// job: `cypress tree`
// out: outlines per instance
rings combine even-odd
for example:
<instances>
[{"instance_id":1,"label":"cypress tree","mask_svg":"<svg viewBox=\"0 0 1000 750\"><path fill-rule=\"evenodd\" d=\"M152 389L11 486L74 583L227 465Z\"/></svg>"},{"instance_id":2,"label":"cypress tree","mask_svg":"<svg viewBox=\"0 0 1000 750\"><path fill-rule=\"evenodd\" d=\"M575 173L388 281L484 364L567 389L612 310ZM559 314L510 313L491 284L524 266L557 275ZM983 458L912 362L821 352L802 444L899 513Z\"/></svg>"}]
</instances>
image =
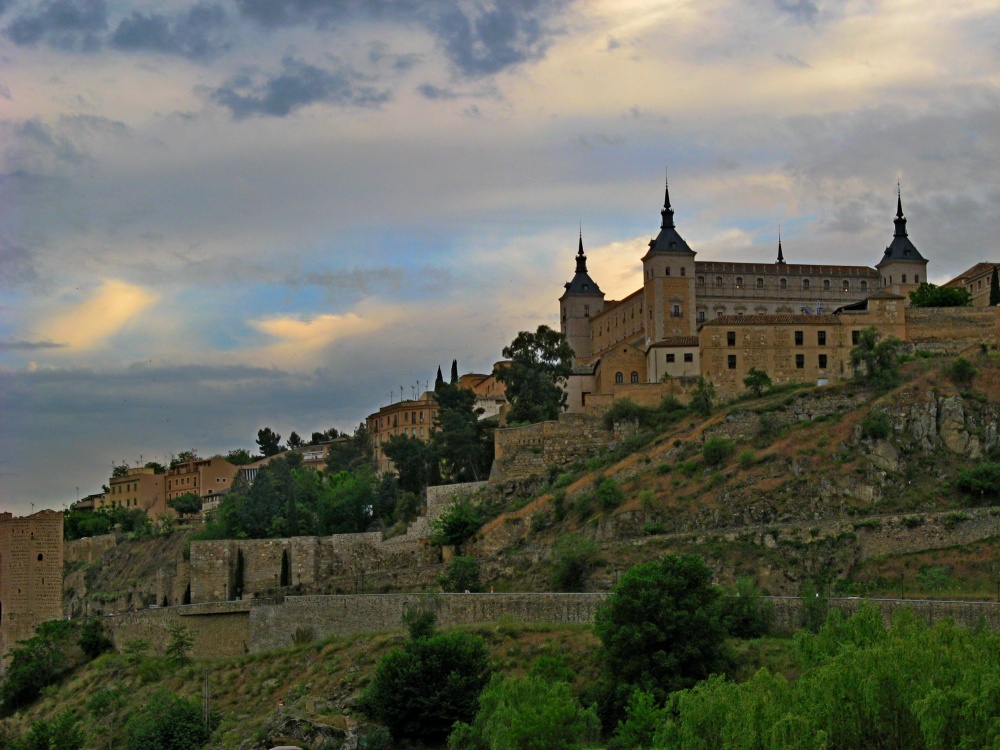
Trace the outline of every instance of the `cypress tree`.
<instances>
[{"instance_id":1,"label":"cypress tree","mask_svg":"<svg viewBox=\"0 0 1000 750\"><path fill-rule=\"evenodd\" d=\"M451 378L450 383L453 385L457 385L459 380L457 360L453 360L451 368Z\"/></svg>"},{"instance_id":2,"label":"cypress tree","mask_svg":"<svg viewBox=\"0 0 1000 750\"><path fill-rule=\"evenodd\" d=\"M994 266L992 273L990 285L990 291L989 306L995 306L1000 304L1000 277L998 277L998 271L996 266Z\"/></svg>"},{"instance_id":3,"label":"cypress tree","mask_svg":"<svg viewBox=\"0 0 1000 750\"><path fill-rule=\"evenodd\" d=\"M439 391L440 387L444 385L443 375L439 364L437 371L434 388L435 392Z\"/></svg>"},{"instance_id":4,"label":"cypress tree","mask_svg":"<svg viewBox=\"0 0 1000 750\"><path fill-rule=\"evenodd\" d=\"M286 548L283 552L281 561L280 582L280 586L287 587L291 585L290 567L289 562L288 551Z\"/></svg>"}]
</instances>

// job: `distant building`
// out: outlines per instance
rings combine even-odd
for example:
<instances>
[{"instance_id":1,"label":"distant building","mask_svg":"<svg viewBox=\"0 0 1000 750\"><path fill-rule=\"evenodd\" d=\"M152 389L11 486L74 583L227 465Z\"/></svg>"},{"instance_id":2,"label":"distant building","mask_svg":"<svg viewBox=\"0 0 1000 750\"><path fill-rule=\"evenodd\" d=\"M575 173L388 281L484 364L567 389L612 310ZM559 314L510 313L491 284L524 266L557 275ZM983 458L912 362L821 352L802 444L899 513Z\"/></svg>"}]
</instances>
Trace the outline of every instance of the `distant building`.
<instances>
[{"instance_id":1,"label":"distant building","mask_svg":"<svg viewBox=\"0 0 1000 750\"><path fill-rule=\"evenodd\" d=\"M63 514L52 510L45 510L26 517L15 517L9 512L0 513L0 657L4 656L17 642L31 637L39 623L60 619L62 612L63 535Z\"/></svg>"},{"instance_id":2,"label":"distant building","mask_svg":"<svg viewBox=\"0 0 1000 750\"><path fill-rule=\"evenodd\" d=\"M976 264L966 271L941 286L949 288L965 288L972 296L972 305L978 307L985 307L989 305L992 275L995 268L1000 268L1000 264L991 262L982 262Z\"/></svg>"},{"instance_id":3,"label":"distant building","mask_svg":"<svg viewBox=\"0 0 1000 750\"><path fill-rule=\"evenodd\" d=\"M189 492L199 495L205 503L212 502L229 490L239 468L220 456L207 459L200 459L186 462L167 470L165 477L166 482L165 493L167 501Z\"/></svg>"},{"instance_id":4,"label":"distant building","mask_svg":"<svg viewBox=\"0 0 1000 750\"><path fill-rule=\"evenodd\" d=\"M128 469L126 475L110 478L108 483L109 491L103 495L97 497L95 503L96 509L120 507L131 509L136 508L142 509L151 520L162 514L177 515L166 503L166 478L164 474L156 474L153 468L136 467Z\"/></svg>"}]
</instances>

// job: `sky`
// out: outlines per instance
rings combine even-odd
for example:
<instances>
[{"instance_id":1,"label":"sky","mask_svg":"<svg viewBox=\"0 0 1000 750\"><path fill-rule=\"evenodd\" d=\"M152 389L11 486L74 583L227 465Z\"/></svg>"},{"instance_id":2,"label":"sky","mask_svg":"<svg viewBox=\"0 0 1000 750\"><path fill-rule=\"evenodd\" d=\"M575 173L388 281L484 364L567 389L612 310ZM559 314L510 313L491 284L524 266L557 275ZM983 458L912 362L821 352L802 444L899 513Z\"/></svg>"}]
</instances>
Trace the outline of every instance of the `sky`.
<instances>
[{"instance_id":1,"label":"sky","mask_svg":"<svg viewBox=\"0 0 1000 750\"><path fill-rule=\"evenodd\" d=\"M333 427L348 431L390 399L409 398L456 358L461 372L487 372L518 331L558 324L558 298L571 275L581 229L592 276L612 300L639 288L643 246L658 230L666 169L679 231L703 260L774 261L779 225L787 261L874 265L891 239L898 181L911 238L929 262L929 279L942 283L979 261L1000 260L1000 6L993 0L200 0L0 0L0 510L57 509L101 488L115 463L160 460L191 448L206 456L254 446L259 427L303 435Z\"/></svg>"}]
</instances>

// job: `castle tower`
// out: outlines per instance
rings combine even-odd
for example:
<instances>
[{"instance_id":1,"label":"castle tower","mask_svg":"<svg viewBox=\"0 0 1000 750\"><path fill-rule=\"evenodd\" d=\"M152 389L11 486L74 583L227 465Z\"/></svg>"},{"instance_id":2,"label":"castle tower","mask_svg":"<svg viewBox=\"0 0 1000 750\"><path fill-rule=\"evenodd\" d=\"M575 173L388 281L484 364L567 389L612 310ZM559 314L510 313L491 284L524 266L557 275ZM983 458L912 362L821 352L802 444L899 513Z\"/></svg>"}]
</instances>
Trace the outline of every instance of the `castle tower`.
<instances>
[{"instance_id":1,"label":"castle tower","mask_svg":"<svg viewBox=\"0 0 1000 750\"><path fill-rule=\"evenodd\" d=\"M906 221L901 204L901 195L897 185L897 213L894 221L895 230L892 242L885 250L883 257L875 267L880 272L882 288L905 297L921 283L927 281L926 269L927 263L907 235Z\"/></svg>"},{"instance_id":2,"label":"castle tower","mask_svg":"<svg viewBox=\"0 0 1000 750\"><path fill-rule=\"evenodd\" d=\"M697 327L695 309L695 253L680 236L674 224L674 214L669 197L669 187L666 183L664 205L661 211L661 228L657 237L649 242L649 249L642 259L644 278L644 321L647 345L678 336L697 336Z\"/></svg>"},{"instance_id":3,"label":"castle tower","mask_svg":"<svg viewBox=\"0 0 1000 750\"><path fill-rule=\"evenodd\" d=\"M577 360L583 360L589 358L593 352L590 318L603 310L605 296L598 286L589 276L582 241L581 230L578 252L576 256L576 271L572 281L565 284L565 291L560 298L560 329L573 349Z\"/></svg>"}]
</instances>

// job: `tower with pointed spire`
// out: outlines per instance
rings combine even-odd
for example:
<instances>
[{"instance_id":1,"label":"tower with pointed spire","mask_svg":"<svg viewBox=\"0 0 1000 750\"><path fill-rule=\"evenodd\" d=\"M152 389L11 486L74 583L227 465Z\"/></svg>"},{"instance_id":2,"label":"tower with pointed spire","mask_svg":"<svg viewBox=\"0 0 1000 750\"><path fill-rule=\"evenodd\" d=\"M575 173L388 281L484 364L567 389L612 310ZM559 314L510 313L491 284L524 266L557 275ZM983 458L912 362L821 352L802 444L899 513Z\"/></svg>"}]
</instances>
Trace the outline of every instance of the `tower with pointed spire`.
<instances>
[{"instance_id":1,"label":"tower with pointed spire","mask_svg":"<svg viewBox=\"0 0 1000 750\"><path fill-rule=\"evenodd\" d=\"M880 275L880 284L883 289L905 297L921 283L927 281L926 269L927 263L908 236L906 225L907 221L903 212L901 201L901 190L897 182L897 211L894 221L895 229L891 243L886 247L882 258L875 267Z\"/></svg>"},{"instance_id":2,"label":"tower with pointed spire","mask_svg":"<svg viewBox=\"0 0 1000 750\"><path fill-rule=\"evenodd\" d=\"M665 183L664 203L661 213L661 225L659 234L649 242L648 250L642 259L644 278L644 325L647 345L673 338L696 335L697 327L695 316L695 253L678 233L674 221L674 213L670 201L668 179Z\"/></svg>"},{"instance_id":3,"label":"tower with pointed spire","mask_svg":"<svg viewBox=\"0 0 1000 750\"><path fill-rule=\"evenodd\" d=\"M559 299L560 305L560 329L573 349L577 359L589 358L593 352L591 322L591 317L603 312L605 296L597 284L590 276L587 269L587 258L584 252L581 227L577 254L575 275L572 280L565 284L565 291Z\"/></svg>"}]
</instances>

